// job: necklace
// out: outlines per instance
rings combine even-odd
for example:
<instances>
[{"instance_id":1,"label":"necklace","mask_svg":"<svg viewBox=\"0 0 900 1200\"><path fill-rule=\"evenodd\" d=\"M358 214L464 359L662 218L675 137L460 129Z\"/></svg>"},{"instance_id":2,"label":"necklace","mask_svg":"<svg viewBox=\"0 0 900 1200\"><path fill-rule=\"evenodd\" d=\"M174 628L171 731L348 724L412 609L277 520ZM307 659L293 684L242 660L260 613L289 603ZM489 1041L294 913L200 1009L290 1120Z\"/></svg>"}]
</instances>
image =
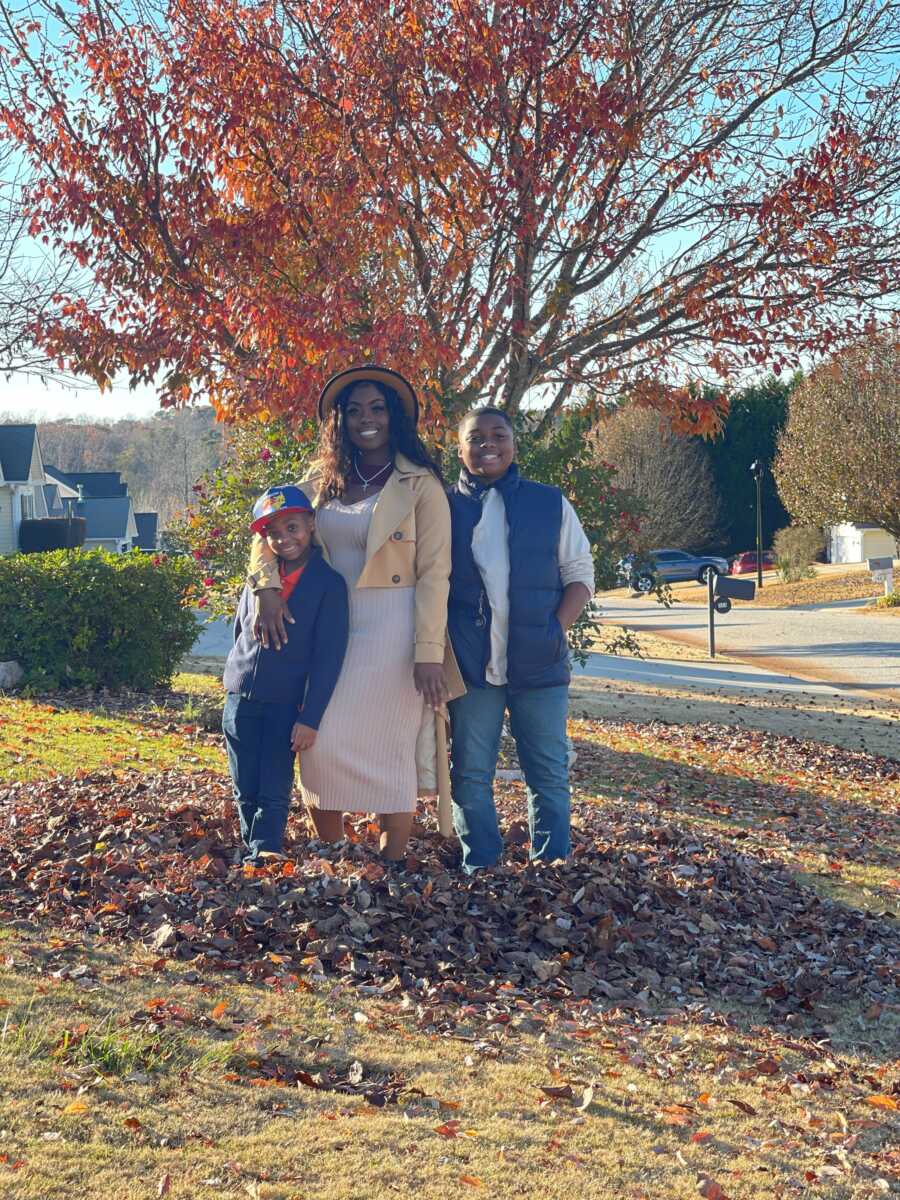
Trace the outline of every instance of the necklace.
<instances>
[{"instance_id":1,"label":"necklace","mask_svg":"<svg viewBox=\"0 0 900 1200\"><path fill-rule=\"evenodd\" d=\"M367 492L368 488L377 480L379 476L393 467L392 461L388 461L384 466L374 473L371 477L367 478L363 475L359 468L357 459L354 457L353 465L355 474L363 485L364 492Z\"/></svg>"}]
</instances>

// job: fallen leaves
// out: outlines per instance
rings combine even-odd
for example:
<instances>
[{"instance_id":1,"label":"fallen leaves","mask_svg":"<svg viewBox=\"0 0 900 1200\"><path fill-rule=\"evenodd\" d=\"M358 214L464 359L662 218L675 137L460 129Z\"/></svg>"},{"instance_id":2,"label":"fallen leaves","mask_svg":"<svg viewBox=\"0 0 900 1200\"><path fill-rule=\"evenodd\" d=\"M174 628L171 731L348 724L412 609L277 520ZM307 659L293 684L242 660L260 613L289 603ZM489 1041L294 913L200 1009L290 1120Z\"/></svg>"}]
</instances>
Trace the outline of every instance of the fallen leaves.
<instances>
[{"instance_id":1,"label":"fallen leaves","mask_svg":"<svg viewBox=\"0 0 900 1200\"><path fill-rule=\"evenodd\" d=\"M885 1094L874 1094L866 1097L865 1102L873 1106L895 1111L900 1110L900 1101L895 1097Z\"/></svg>"},{"instance_id":2,"label":"fallen leaves","mask_svg":"<svg viewBox=\"0 0 900 1200\"><path fill-rule=\"evenodd\" d=\"M72 1101L62 1109L62 1115L67 1116L82 1116L88 1113L90 1109L89 1104L83 1099L79 1098Z\"/></svg>"},{"instance_id":3,"label":"fallen leaves","mask_svg":"<svg viewBox=\"0 0 900 1200\"><path fill-rule=\"evenodd\" d=\"M544 996L573 1007L587 1001L644 1008L654 1000L765 1003L775 1012L812 1011L822 1000L863 995L870 1005L890 1003L896 983L892 962L900 958L900 933L888 919L829 902L798 883L778 862L658 816L575 801L575 856L565 864L531 866L524 847L509 846L505 867L466 879L446 864L453 847L420 828L411 848L412 867L401 877L383 871L365 818L356 823L349 847L305 853L305 834L295 836L293 874L277 868L243 871L229 866L236 831L223 815L230 788L219 775L167 772L152 777L122 771L0 788L0 900L14 917L48 919L68 932L143 940L159 954L252 979L302 988L322 976L338 976L371 995L414 990L437 1023L450 1005L469 1004L503 1024L521 999ZM502 788L497 805L510 821L519 800ZM778 1073L778 1060L762 1058L757 1067L762 1075ZM578 762L588 774L594 761L585 749ZM215 1022L227 1017L220 1001L209 1015ZM352 1020L367 1027L370 1015L357 1009ZM161 1006L159 1018L178 1019Z\"/></svg>"},{"instance_id":4,"label":"fallen leaves","mask_svg":"<svg viewBox=\"0 0 900 1200\"><path fill-rule=\"evenodd\" d=\"M716 1181L708 1177L703 1176L698 1183L698 1193L706 1200L728 1200L726 1193Z\"/></svg>"}]
</instances>

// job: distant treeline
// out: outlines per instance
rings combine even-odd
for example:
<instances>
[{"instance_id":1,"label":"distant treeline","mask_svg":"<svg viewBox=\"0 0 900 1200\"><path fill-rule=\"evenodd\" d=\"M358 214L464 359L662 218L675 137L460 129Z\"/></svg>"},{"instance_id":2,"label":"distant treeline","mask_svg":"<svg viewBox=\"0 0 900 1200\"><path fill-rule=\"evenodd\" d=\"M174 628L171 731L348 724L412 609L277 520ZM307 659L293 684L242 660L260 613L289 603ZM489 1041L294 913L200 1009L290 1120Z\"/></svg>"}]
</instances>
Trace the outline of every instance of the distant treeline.
<instances>
[{"instance_id":1,"label":"distant treeline","mask_svg":"<svg viewBox=\"0 0 900 1200\"><path fill-rule=\"evenodd\" d=\"M149 418L100 422L87 417L38 422L40 443L45 462L72 471L119 471L127 484L137 511L158 511L162 528L191 501L194 481L220 462L223 452L223 427L215 422L212 408L207 406L173 412L161 412Z\"/></svg>"}]
</instances>

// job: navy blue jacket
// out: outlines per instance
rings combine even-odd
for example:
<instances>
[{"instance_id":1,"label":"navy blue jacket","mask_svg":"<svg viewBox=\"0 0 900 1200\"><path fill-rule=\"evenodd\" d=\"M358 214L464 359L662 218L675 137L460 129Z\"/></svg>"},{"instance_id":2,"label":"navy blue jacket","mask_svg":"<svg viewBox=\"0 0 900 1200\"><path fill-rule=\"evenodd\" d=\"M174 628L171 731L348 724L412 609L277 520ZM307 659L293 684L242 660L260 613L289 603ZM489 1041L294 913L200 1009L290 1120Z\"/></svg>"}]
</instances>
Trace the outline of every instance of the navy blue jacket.
<instances>
[{"instance_id":1,"label":"navy blue jacket","mask_svg":"<svg viewBox=\"0 0 900 1200\"><path fill-rule=\"evenodd\" d=\"M570 676L567 639L555 614L564 592L557 559L562 518L562 495L559 489L520 478L515 463L495 487L502 495L506 511L510 565L507 681L513 691L569 684ZM452 525L452 563L448 604L448 632L464 680L469 686L484 687L490 656L491 614L487 596L472 550L472 536L482 514L481 489L474 488L464 472L449 495Z\"/></svg>"},{"instance_id":2,"label":"navy blue jacket","mask_svg":"<svg viewBox=\"0 0 900 1200\"><path fill-rule=\"evenodd\" d=\"M242 594L234 621L235 641L226 661L223 682L225 690L258 701L294 704L298 709L298 720L310 728L318 729L340 673L347 645L349 624L347 590L343 578L325 562L320 549L315 547L287 603L296 624L287 625L288 639L281 649L264 648L254 635L255 597L246 585Z\"/></svg>"}]
</instances>

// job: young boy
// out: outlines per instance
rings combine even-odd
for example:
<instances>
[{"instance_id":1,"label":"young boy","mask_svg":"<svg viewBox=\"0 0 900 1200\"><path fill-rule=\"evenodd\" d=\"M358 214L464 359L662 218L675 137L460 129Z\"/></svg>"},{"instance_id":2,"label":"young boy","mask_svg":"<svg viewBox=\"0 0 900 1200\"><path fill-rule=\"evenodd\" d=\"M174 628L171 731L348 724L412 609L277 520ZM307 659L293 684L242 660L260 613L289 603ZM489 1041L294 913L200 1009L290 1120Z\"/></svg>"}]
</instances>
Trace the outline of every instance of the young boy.
<instances>
[{"instance_id":1,"label":"young boy","mask_svg":"<svg viewBox=\"0 0 900 1200\"><path fill-rule=\"evenodd\" d=\"M459 427L459 452L464 467L450 497L452 524L452 561L447 630L468 691L449 705L452 735L451 772L454 824L462 846L465 872L497 864L503 849L493 797L493 783L505 710L509 710L511 727L527 787L532 859L549 860L568 857L570 846L570 800L566 730L570 674L566 633L593 595L594 579L590 546L573 508L558 489L520 478L514 459L515 444L512 426L504 411L488 406L466 414Z\"/></svg>"},{"instance_id":2,"label":"young boy","mask_svg":"<svg viewBox=\"0 0 900 1200\"><path fill-rule=\"evenodd\" d=\"M294 753L310 749L340 673L348 638L348 600L344 579L325 562L320 549L312 544L315 522L312 506L306 494L297 486L285 485L269 489L254 505L251 530L264 536L278 560L283 596L293 618L286 643L279 650L264 648L255 632L255 598L245 585L235 618L233 647L227 658L223 681L227 693L223 717L229 765L239 817L245 864L281 854L292 791Z\"/></svg>"}]
</instances>

